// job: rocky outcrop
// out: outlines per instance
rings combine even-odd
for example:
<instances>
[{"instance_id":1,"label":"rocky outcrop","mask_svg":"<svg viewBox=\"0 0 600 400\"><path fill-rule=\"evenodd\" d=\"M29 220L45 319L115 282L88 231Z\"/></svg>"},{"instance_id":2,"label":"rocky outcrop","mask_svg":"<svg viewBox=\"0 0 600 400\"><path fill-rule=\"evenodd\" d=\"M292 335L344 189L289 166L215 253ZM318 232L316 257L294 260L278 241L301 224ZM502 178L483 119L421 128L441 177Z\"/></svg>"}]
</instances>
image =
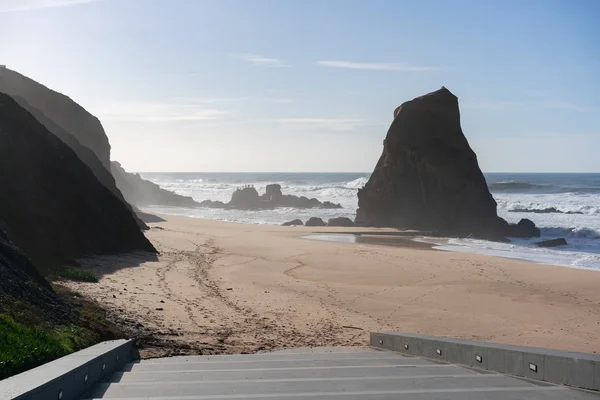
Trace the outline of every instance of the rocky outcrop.
<instances>
[{"instance_id":1,"label":"rocky outcrop","mask_svg":"<svg viewBox=\"0 0 600 400\"><path fill-rule=\"evenodd\" d=\"M509 224L502 219L498 218L499 222L496 223L498 224L493 228L507 236L522 238L540 237L540 229L536 227L534 222L528 219L522 219L516 224Z\"/></svg>"},{"instance_id":2,"label":"rocky outcrop","mask_svg":"<svg viewBox=\"0 0 600 400\"><path fill-rule=\"evenodd\" d=\"M110 169L110 143L99 120L70 98L47 87L33 80L7 68L2 68L0 72L0 92L5 93L14 98L20 98L26 102L25 108L33 114L32 110L36 110L44 116L60 129L56 133L53 126L46 126L46 128L55 134L66 143L69 139L65 138L64 132L77 139L80 144L93 151L104 167L108 170ZM73 149L83 161L78 149ZM47 121L41 121L45 126Z\"/></svg>"},{"instance_id":3,"label":"rocky outcrop","mask_svg":"<svg viewBox=\"0 0 600 400\"><path fill-rule=\"evenodd\" d=\"M335 218L332 218L328 220L327 226L340 227L351 227L355 226L355 222L350 219L345 217L339 217Z\"/></svg>"},{"instance_id":4,"label":"rocky outcrop","mask_svg":"<svg viewBox=\"0 0 600 400\"><path fill-rule=\"evenodd\" d=\"M111 164L111 171L116 183L116 185L123 195L126 201L135 206L142 207L152 205L160 205L192 208L201 205L190 197L182 196L162 188L158 185L154 183L144 179L138 174L129 173L123 169L119 162L113 161Z\"/></svg>"},{"instance_id":5,"label":"rocky outcrop","mask_svg":"<svg viewBox=\"0 0 600 400\"><path fill-rule=\"evenodd\" d=\"M311 217L305 224L305 226L318 227L324 226L328 225L320 218L316 217Z\"/></svg>"},{"instance_id":6,"label":"rocky outcrop","mask_svg":"<svg viewBox=\"0 0 600 400\"><path fill-rule=\"evenodd\" d=\"M289 221L282 224L282 226L302 226L305 224L299 219L294 219L296 220Z\"/></svg>"},{"instance_id":7,"label":"rocky outcrop","mask_svg":"<svg viewBox=\"0 0 600 400\"><path fill-rule=\"evenodd\" d=\"M86 255L133 250L155 251L152 245L143 235L129 207L99 181L88 166L82 162L73 150L53 134L10 96L0 93L0 227L8 236L39 268L47 270Z\"/></svg>"},{"instance_id":8,"label":"rocky outcrop","mask_svg":"<svg viewBox=\"0 0 600 400\"><path fill-rule=\"evenodd\" d=\"M253 209L268 208L265 203L264 207L261 203L261 199L257 191L254 187L250 186L246 186L235 190L229 203L228 204L228 208L239 209Z\"/></svg>"},{"instance_id":9,"label":"rocky outcrop","mask_svg":"<svg viewBox=\"0 0 600 400\"><path fill-rule=\"evenodd\" d=\"M199 203L200 208L201 207L216 208L226 208L228 207L226 203L219 201L205 200Z\"/></svg>"},{"instance_id":10,"label":"rocky outcrop","mask_svg":"<svg viewBox=\"0 0 600 400\"><path fill-rule=\"evenodd\" d=\"M283 195L279 184L271 184L266 186L266 190L263 195L259 195L258 191L252 186L248 185L237 189L232 195L231 201L227 204L217 201L206 200L201 202L199 206L214 208L220 208L250 210L271 209L279 207L306 208L314 208L337 209L343 207L339 204L335 204L328 201L322 202L315 198L308 198L304 196Z\"/></svg>"},{"instance_id":11,"label":"rocky outcrop","mask_svg":"<svg viewBox=\"0 0 600 400\"><path fill-rule=\"evenodd\" d=\"M568 244L565 238L559 238L557 239L547 240L539 242L536 242L535 245L539 247L554 247L563 246Z\"/></svg>"},{"instance_id":12,"label":"rocky outcrop","mask_svg":"<svg viewBox=\"0 0 600 400\"><path fill-rule=\"evenodd\" d=\"M368 226L384 226L413 229L446 231L458 235L491 236L521 236L526 235L539 236L539 230L526 222L518 225L510 225L497 216L497 204L489 191L475 155L461 129L458 98L445 88L404 103L393 112L395 117L385 139L383 152L367 184L358 191L359 207L357 211L356 224Z\"/></svg>"},{"instance_id":13,"label":"rocky outcrop","mask_svg":"<svg viewBox=\"0 0 600 400\"><path fill-rule=\"evenodd\" d=\"M42 85L14 71L7 69L0 69L0 92L10 95L22 107L28 111L51 132L72 149L77 155L92 171L98 180L124 202L126 202L116 185L113 177L108 167L110 147L108 140L100 122L88 112L69 98ZM140 227L144 229L148 227L133 213Z\"/></svg>"},{"instance_id":14,"label":"rocky outcrop","mask_svg":"<svg viewBox=\"0 0 600 400\"><path fill-rule=\"evenodd\" d=\"M283 195L281 189L281 185L277 184L270 184L266 186L265 193L265 197L269 199L269 200L277 203L281 201L283 197Z\"/></svg>"}]
</instances>

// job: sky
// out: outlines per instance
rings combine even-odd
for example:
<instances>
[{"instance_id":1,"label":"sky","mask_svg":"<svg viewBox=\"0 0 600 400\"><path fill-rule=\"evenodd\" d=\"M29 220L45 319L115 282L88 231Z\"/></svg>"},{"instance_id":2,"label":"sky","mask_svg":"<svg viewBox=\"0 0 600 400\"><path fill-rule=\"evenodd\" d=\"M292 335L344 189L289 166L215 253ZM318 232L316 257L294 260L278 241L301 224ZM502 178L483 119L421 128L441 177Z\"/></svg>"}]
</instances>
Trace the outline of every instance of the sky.
<instances>
[{"instance_id":1,"label":"sky","mask_svg":"<svg viewBox=\"0 0 600 400\"><path fill-rule=\"evenodd\" d=\"M395 108L403 102L445 86L459 97L462 127L485 172L600 172L600 0L505 0L410 0L0 0L0 63L74 99L101 120L112 146L111 158L120 162L128 171L153 172L369 172L374 168Z\"/></svg>"}]
</instances>

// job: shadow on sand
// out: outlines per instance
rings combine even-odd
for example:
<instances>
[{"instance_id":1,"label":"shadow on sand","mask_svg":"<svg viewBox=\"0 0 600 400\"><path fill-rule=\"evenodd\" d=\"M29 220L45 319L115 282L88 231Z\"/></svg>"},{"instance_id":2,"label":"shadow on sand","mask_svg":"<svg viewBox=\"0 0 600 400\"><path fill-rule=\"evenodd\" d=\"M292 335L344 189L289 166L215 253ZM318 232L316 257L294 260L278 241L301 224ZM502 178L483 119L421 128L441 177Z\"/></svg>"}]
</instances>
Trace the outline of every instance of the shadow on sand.
<instances>
[{"instance_id":1,"label":"shadow on sand","mask_svg":"<svg viewBox=\"0 0 600 400\"><path fill-rule=\"evenodd\" d=\"M79 259L77 261L78 267L91 272L100 278L106 275L112 274L121 269L135 267L147 262L154 262L159 261L158 254L147 252L128 252L124 253L120 253L104 255L97 255Z\"/></svg>"}]
</instances>

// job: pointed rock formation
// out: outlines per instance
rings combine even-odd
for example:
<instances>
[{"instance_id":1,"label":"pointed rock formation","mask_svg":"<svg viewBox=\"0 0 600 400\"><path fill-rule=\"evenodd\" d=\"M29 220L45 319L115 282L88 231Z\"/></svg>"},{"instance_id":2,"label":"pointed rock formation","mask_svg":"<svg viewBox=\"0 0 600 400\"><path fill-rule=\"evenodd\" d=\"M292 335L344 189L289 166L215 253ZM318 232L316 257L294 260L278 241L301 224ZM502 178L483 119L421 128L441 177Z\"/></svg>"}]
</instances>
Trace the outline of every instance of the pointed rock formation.
<instances>
[{"instance_id":1,"label":"pointed rock formation","mask_svg":"<svg viewBox=\"0 0 600 400\"><path fill-rule=\"evenodd\" d=\"M367 184L358 192L359 206L356 219L356 224L368 226L384 226L415 229L445 231L460 235L472 234L489 237L514 236L539 236L539 230L526 222L511 227L497 215L497 204L489 191L475 155L461 129L458 98L445 88L404 103L394 111L394 120L385 138L383 152Z\"/></svg>"}]
</instances>

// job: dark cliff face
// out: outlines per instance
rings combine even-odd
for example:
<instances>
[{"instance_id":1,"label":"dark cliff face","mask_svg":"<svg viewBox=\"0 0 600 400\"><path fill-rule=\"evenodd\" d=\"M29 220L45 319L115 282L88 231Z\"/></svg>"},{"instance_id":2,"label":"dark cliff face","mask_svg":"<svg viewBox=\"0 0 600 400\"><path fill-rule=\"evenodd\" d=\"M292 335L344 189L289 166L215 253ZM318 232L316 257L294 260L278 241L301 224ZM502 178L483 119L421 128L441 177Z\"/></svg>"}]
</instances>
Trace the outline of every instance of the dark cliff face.
<instances>
[{"instance_id":1,"label":"dark cliff face","mask_svg":"<svg viewBox=\"0 0 600 400\"><path fill-rule=\"evenodd\" d=\"M358 192L359 204L356 220L358 224L372 226L387 226L403 228L444 230L466 234L500 229L500 234L506 234L506 223L497 217L496 203L488 189L487 184L478 164L477 159L461 129L458 98L445 88L404 103L394 112L395 118L384 141L384 150L367 184Z\"/></svg>"},{"instance_id":2,"label":"dark cliff face","mask_svg":"<svg viewBox=\"0 0 600 400\"><path fill-rule=\"evenodd\" d=\"M71 99L11 70L3 69L0 73L0 92L8 94L20 105L30 113L51 132L69 146L92 171L98 180L124 202L123 196L117 187L114 179L104 163L108 162L110 147L106 136L99 121ZM142 230L148 227L132 212ZM94 146L90 147L83 146L82 141ZM64 126L69 127L70 132ZM37 104L40 108L33 105Z\"/></svg>"},{"instance_id":3,"label":"dark cliff face","mask_svg":"<svg viewBox=\"0 0 600 400\"><path fill-rule=\"evenodd\" d=\"M0 92L10 95L24 108L28 111L51 132L69 146L92 171L98 180L124 202L139 206L156 205L164 205L184 207L194 207L198 205L192 198L178 195L163 189L151 182L145 181L138 175L128 173L116 162L110 163L110 147L108 139L99 120L78 104L66 96L50 89L14 71L5 68L0 70ZM147 229L146 225L138 218L138 214L132 210L132 214L142 229Z\"/></svg>"},{"instance_id":4,"label":"dark cliff face","mask_svg":"<svg viewBox=\"0 0 600 400\"><path fill-rule=\"evenodd\" d=\"M96 253L107 253L132 250L156 251L142 233L128 206L100 183L89 167L81 161L72 149L54 135L28 112L17 104L11 96L0 93L0 227L17 246L23 250L36 266L44 270L53 268L79 257Z\"/></svg>"},{"instance_id":5,"label":"dark cliff face","mask_svg":"<svg viewBox=\"0 0 600 400\"><path fill-rule=\"evenodd\" d=\"M7 68L2 68L0 72L0 92L23 99L28 105L42 113L62 130L55 133L51 126L45 126L67 143L63 133L69 134L77 139L80 144L93 151L104 167L108 170L110 169L110 143L99 120L70 98L46 87L33 80ZM79 156L79 149L74 150ZM40 121L45 125L47 121ZM88 166L93 169L93 165Z\"/></svg>"},{"instance_id":6,"label":"dark cliff face","mask_svg":"<svg viewBox=\"0 0 600 400\"><path fill-rule=\"evenodd\" d=\"M4 311L2 307L11 307L15 303L22 304L23 302L36 311L43 314L49 319L60 322L68 320L70 315L70 309L61 301L25 254L12 243L8 239L5 233L0 229L0 312Z\"/></svg>"}]
</instances>

